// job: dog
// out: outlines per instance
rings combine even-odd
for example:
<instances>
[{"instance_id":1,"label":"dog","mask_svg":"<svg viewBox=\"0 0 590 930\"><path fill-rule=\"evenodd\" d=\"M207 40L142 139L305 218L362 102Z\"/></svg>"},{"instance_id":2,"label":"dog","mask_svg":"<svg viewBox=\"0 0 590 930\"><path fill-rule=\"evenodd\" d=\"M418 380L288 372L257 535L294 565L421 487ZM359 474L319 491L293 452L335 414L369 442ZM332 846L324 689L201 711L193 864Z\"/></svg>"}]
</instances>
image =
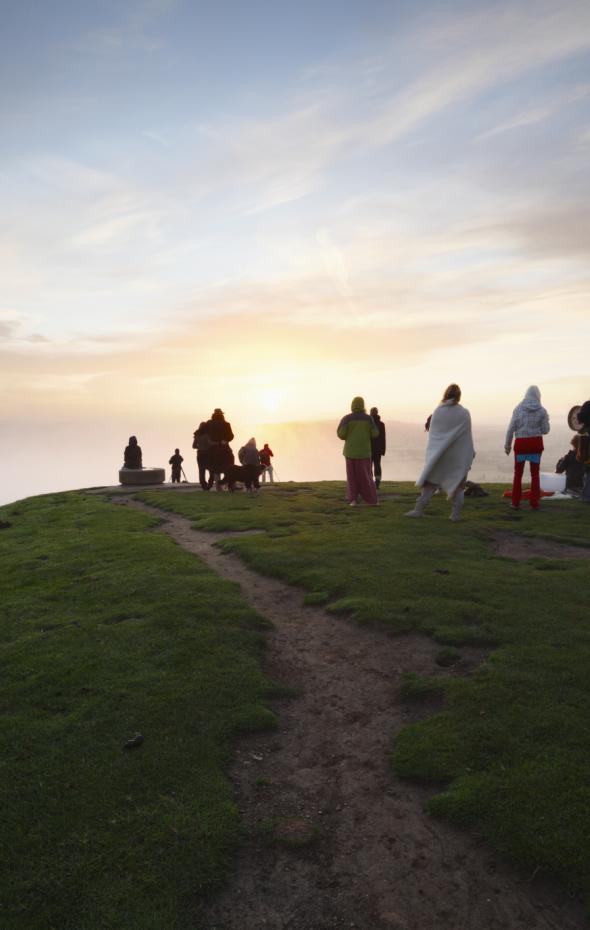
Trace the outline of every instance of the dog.
<instances>
[{"instance_id":1,"label":"dog","mask_svg":"<svg viewBox=\"0 0 590 930\"><path fill-rule=\"evenodd\" d=\"M468 480L465 485L464 495L468 497L480 497L489 496L489 492L487 491L478 484Z\"/></svg>"},{"instance_id":2,"label":"dog","mask_svg":"<svg viewBox=\"0 0 590 930\"><path fill-rule=\"evenodd\" d=\"M219 483L227 486L229 491L235 491L237 482L243 483L248 491L257 490L261 487L259 480L263 470L262 466L246 465L231 465L225 472Z\"/></svg>"}]
</instances>

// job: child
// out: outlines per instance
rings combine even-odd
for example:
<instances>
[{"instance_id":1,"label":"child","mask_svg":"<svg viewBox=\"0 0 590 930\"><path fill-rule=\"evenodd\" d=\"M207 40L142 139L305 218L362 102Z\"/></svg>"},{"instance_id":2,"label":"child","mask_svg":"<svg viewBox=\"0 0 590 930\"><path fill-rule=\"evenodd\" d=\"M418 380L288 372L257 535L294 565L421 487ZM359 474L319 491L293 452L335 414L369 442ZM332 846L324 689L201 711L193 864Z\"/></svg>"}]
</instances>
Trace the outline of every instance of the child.
<instances>
[{"instance_id":1,"label":"child","mask_svg":"<svg viewBox=\"0 0 590 930\"><path fill-rule=\"evenodd\" d=\"M171 479L172 483L180 483L181 477L181 466L183 461L183 457L179 454L179 450L177 447L175 450L175 454L170 458L169 463L172 467L172 472Z\"/></svg>"}]
</instances>

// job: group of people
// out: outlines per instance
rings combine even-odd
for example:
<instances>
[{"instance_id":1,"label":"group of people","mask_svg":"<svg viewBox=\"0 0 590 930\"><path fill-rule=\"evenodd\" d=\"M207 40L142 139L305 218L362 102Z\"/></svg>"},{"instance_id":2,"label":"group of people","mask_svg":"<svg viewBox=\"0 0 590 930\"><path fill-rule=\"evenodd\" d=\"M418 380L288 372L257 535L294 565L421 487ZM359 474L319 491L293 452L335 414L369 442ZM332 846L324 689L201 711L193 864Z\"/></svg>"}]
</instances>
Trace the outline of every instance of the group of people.
<instances>
[{"instance_id":1,"label":"group of people","mask_svg":"<svg viewBox=\"0 0 590 930\"><path fill-rule=\"evenodd\" d=\"M475 455L469 411L461 405L461 389L456 383L446 387L439 405L425 423L428 436L424 467L416 483L422 492L407 517L422 517L433 495L443 489L451 501L451 521L460 520L467 477ZM234 438L234 433L222 410L217 407L208 421L203 421L193 435L193 447L196 451L199 481L204 492L226 486L233 491L237 482L243 483L247 490L257 491L267 478L274 484L273 453L267 443L259 450L253 437L239 449L237 465L230 444ZM386 429L375 406L367 413L363 397L357 396L352 401L351 412L342 418L337 428L337 435L344 443L343 453L346 460L347 500L354 508L361 500L372 506L378 506L378 491L382 477L381 460L386 450ZM542 405L539 387L531 386L514 410L506 433L504 452L514 454L514 473L510 504L515 510L521 506L523 473L528 462L531 475L531 488L528 495L531 508L537 511L541 499L540 464L544 448L543 437L550 432L549 414ZM590 399L576 409L578 432L571 440L572 449L557 463L556 472L566 474L566 489L579 493L583 502L590 503ZM124 468L142 469L142 453L136 437L131 435L124 454ZM170 460L173 484L181 481L183 457L177 448Z\"/></svg>"},{"instance_id":2,"label":"group of people","mask_svg":"<svg viewBox=\"0 0 590 930\"><path fill-rule=\"evenodd\" d=\"M443 489L451 501L451 519L454 523L460 519L468 473L475 457L470 414L461 404L461 388L456 384L451 384L445 389L440 403L425 423L428 439L424 467L415 485L422 490L413 508L405 516L421 518L433 495ZM368 415L363 397L354 397L351 406L351 412L341 419L336 433L344 443L343 453L346 459L347 497L350 506L357 506L360 500L372 506L378 506L377 490L381 479L380 457L385 453L385 429L374 407ZM531 474L530 507L537 511L541 499L540 464L544 447L543 438L550 430L549 415L542 405L539 387L531 385L520 403L515 407L506 433L505 450L507 455L514 451L514 474L510 505L517 510L521 505L523 472L528 461ZM590 503L590 400L576 412L581 430L572 440L573 450L558 463L556 470L568 473L568 488L580 487L582 501Z\"/></svg>"},{"instance_id":3,"label":"group of people","mask_svg":"<svg viewBox=\"0 0 590 930\"><path fill-rule=\"evenodd\" d=\"M267 442L259 451L255 438L251 438L238 452L239 465L236 465L235 457L230 445L234 437L233 431L221 408L216 408L208 421L203 421L193 435L193 448L196 449L199 483L204 491L209 491L214 487L219 491L225 483L232 490L237 479L243 482L248 490L259 490L261 477L264 484L268 476L270 484L274 484L274 472L272 461L274 454Z\"/></svg>"},{"instance_id":4,"label":"group of people","mask_svg":"<svg viewBox=\"0 0 590 930\"><path fill-rule=\"evenodd\" d=\"M224 412L217 407L208 421L203 421L193 435L193 447L196 451L199 484L204 491L209 491L213 488L220 491L225 485L232 491L238 481L244 484L248 490L257 491L260 487L260 477L265 484L267 477L270 483L274 485L273 451L266 442L261 450L257 448L256 439L252 438L241 447L238 453L238 465L230 445L234 438L234 434L231 425L225 418ZM128 444L124 451L124 469L142 469L142 451L136 436L130 436ZM177 447L167 463L171 466L171 483L180 483L184 471L182 465L184 459Z\"/></svg>"}]
</instances>

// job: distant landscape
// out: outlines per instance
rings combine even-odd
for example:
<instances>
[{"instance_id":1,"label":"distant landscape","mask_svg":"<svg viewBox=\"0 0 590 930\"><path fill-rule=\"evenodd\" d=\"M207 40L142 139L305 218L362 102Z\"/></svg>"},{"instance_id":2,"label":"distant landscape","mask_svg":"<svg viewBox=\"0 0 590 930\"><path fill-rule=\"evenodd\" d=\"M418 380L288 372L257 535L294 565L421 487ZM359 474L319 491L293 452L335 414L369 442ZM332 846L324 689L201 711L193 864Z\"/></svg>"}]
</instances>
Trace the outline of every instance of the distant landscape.
<instances>
[{"instance_id":1,"label":"distant landscape","mask_svg":"<svg viewBox=\"0 0 590 930\"><path fill-rule=\"evenodd\" d=\"M196 481L195 454L191 447L192 433L200 420L187 421L186 417L172 417L165 422L148 419L144 413L134 424L111 419L81 424L75 420L51 423L0 421L0 504L37 494L83 487L116 484L124 446L130 433L136 433L143 449L144 464L165 466L177 445L185 458L184 468L189 481ZM342 445L335 435L337 420L264 424L234 422L229 414L236 438L232 445L235 451L254 434L260 445L268 441L274 451L277 477L281 481L333 480L343 478ZM414 480L421 470L426 439L423 424L390 420L383 414L387 428L388 450L383 465L384 480ZM474 422L474 436L477 453L471 474L472 479L481 482L511 481L512 463L503 452L504 427L498 424L486 424ZM543 470L553 471L556 462L567 450L571 434L563 417L553 421L551 434L546 438Z\"/></svg>"}]
</instances>

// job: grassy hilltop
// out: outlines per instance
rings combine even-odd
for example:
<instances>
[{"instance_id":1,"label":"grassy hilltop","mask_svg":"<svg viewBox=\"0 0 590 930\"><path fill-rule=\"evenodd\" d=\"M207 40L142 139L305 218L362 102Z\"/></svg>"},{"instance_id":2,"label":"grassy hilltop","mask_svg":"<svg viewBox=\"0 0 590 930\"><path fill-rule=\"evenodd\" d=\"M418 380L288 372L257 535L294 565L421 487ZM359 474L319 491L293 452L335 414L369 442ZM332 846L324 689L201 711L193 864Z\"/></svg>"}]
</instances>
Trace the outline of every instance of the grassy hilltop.
<instances>
[{"instance_id":1,"label":"grassy hilltop","mask_svg":"<svg viewBox=\"0 0 590 930\"><path fill-rule=\"evenodd\" d=\"M0 532L3 572L0 584L3 755L2 808L6 811L2 867L9 893L5 928L76 930L183 928L196 898L214 889L227 873L239 834L239 819L224 772L235 732L274 725L265 703L275 687L261 674L265 621L244 604L237 590L162 535L150 532L156 521L92 495L74 492L28 500L0 509L0 520L12 524ZM416 494L410 485L382 485L386 498L379 510L346 508L340 483L284 486L256 497L163 490L143 492L142 500L189 517L202 530L264 530L260 535L227 538L221 545L239 554L252 568L302 587L307 601L363 622L383 623L397 633L420 631L440 642L439 663L428 678L407 674L399 698L413 701L441 695L442 707L402 733L392 750L392 763L400 776L436 786L428 811L476 829L503 855L525 868L555 875L573 888L590 892L590 617L585 599L590 564L573 551L561 559L560 544L590 549L589 509L574 502L546 503L540 514L513 514L494 487L490 497L467 502L461 524L448 522L448 502L435 498L427 520L405 520L403 514ZM514 561L496 554L491 533L540 538L555 546L555 557ZM462 651L475 644L489 650L488 660L471 675L460 675ZM138 731L145 735L144 746L124 751L122 744Z\"/></svg>"}]
</instances>

